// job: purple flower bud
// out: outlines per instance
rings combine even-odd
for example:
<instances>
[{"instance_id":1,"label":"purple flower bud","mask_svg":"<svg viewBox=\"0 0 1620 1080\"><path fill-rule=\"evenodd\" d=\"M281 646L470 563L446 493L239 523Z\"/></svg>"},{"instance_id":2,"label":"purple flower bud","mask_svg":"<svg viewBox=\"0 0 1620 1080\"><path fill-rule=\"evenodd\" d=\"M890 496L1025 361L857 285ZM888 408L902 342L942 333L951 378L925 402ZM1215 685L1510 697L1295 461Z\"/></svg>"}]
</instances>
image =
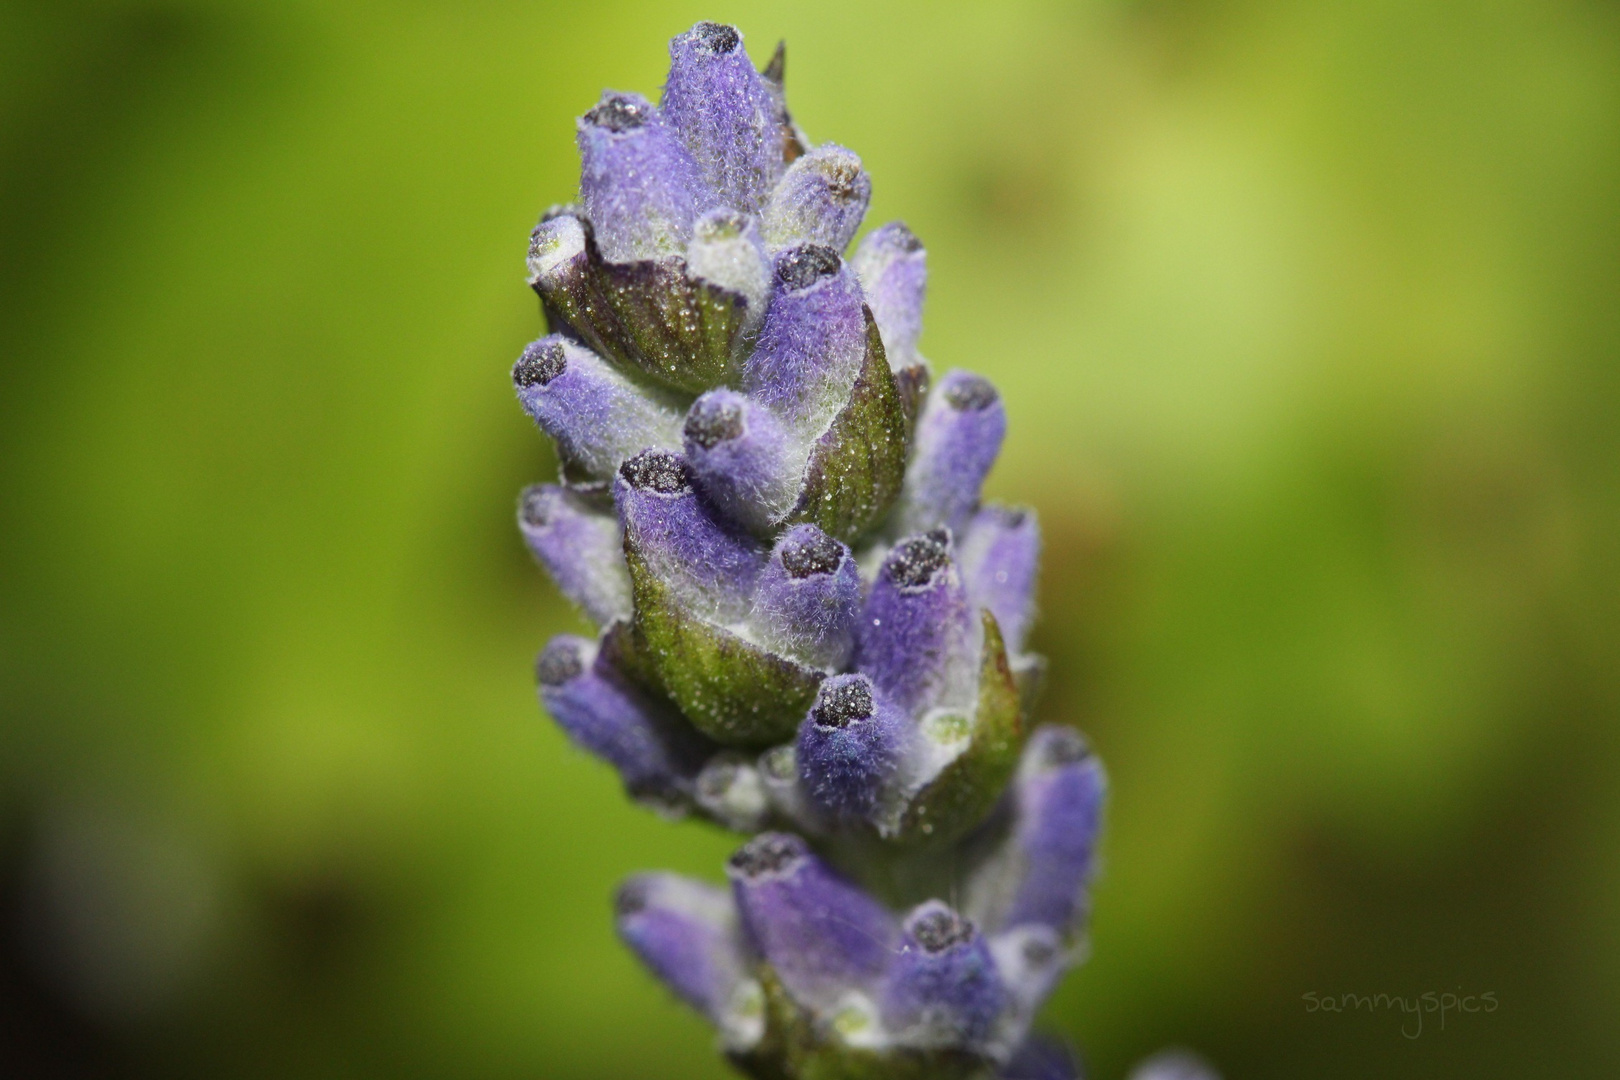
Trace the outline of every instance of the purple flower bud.
<instances>
[{"instance_id":1,"label":"purple flower bud","mask_svg":"<svg viewBox=\"0 0 1620 1080\"><path fill-rule=\"evenodd\" d=\"M832 676L821 683L816 701L800 728L796 756L802 785L819 809L832 817L863 818L871 814L899 771L909 727L906 716L877 695L869 677L858 674Z\"/></svg>"},{"instance_id":2,"label":"purple flower bud","mask_svg":"<svg viewBox=\"0 0 1620 1080\"><path fill-rule=\"evenodd\" d=\"M866 318L860 285L833 249L809 243L775 255L773 296L755 350L743 367L743 389L779 414L801 437L818 437L849 395L864 358L866 346Z\"/></svg>"},{"instance_id":3,"label":"purple flower bud","mask_svg":"<svg viewBox=\"0 0 1620 1080\"><path fill-rule=\"evenodd\" d=\"M560 457L593 478L607 479L625 458L647 447L678 448L680 444L680 417L676 411L648 395L593 352L554 333L530 344L513 367L512 377L520 401L539 427L557 443Z\"/></svg>"},{"instance_id":4,"label":"purple flower bud","mask_svg":"<svg viewBox=\"0 0 1620 1080\"><path fill-rule=\"evenodd\" d=\"M631 614L631 584L624 560L621 529L612 512L593 510L585 497L555 485L534 485L524 490L519 502L518 525L532 553L547 570L563 594L580 607L599 627Z\"/></svg>"},{"instance_id":5,"label":"purple flower bud","mask_svg":"<svg viewBox=\"0 0 1620 1080\"><path fill-rule=\"evenodd\" d=\"M616 767L632 795L670 809L684 805L691 791L691 780L713 749L690 728L628 685L606 663L599 663L596 645L574 635L559 635L551 640L536 661L536 677L543 706L577 744Z\"/></svg>"},{"instance_id":6,"label":"purple flower bud","mask_svg":"<svg viewBox=\"0 0 1620 1080\"><path fill-rule=\"evenodd\" d=\"M739 832L758 832L764 825L771 809L768 794L755 764L736 752L719 753L705 765L696 778L695 799L699 807L720 824Z\"/></svg>"},{"instance_id":7,"label":"purple flower bud","mask_svg":"<svg viewBox=\"0 0 1620 1080\"><path fill-rule=\"evenodd\" d=\"M756 533L765 533L791 509L799 491L806 451L787 434L779 420L764 406L742 394L728 389L717 389L700 396L688 412L683 428L684 445L697 485L717 509Z\"/></svg>"},{"instance_id":8,"label":"purple flower bud","mask_svg":"<svg viewBox=\"0 0 1620 1080\"><path fill-rule=\"evenodd\" d=\"M794 999L815 1010L831 1010L850 992L874 988L887 966L897 936L891 915L878 902L831 871L797 836L769 831L759 835L732 856L727 867L745 931Z\"/></svg>"},{"instance_id":9,"label":"purple flower bud","mask_svg":"<svg viewBox=\"0 0 1620 1080\"><path fill-rule=\"evenodd\" d=\"M961 569L970 602L976 607L989 608L996 618L1010 654L1021 653L1034 616L1035 584L1040 552L1039 528L1033 510L990 505L980 508L967 527L960 543Z\"/></svg>"},{"instance_id":10,"label":"purple flower bud","mask_svg":"<svg viewBox=\"0 0 1620 1080\"><path fill-rule=\"evenodd\" d=\"M1185 1050L1173 1049L1160 1052L1139 1064L1130 1074L1130 1080L1219 1080L1219 1075L1206 1061Z\"/></svg>"},{"instance_id":11,"label":"purple flower bud","mask_svg":"<svg viewBox=\"0 0 1620 1080\"><path fill-rule=\"evenodd\" d=\"M774 100L746 54L741 35L733 26L701 21L689 31L674 38L670 44L671 66L662 101L663 111L697 165L702 177L722 205L755 214L782 170L782 154Z\"/></svg>"},{"instance_id":12,"label":"purple flower bud","mask_svg":"<svg viewBox=\"0 0 1620 1080\"><path fill-rule=\"evenodd\" d=\"M690 275L703 279L743 296L748 302L748 324L751 329L763 318L771 291L772 273L755 217L720 207L705 214L693 226L693 236L686 253L687 268Z\"/></svg>"},{"instance_id":13,"label":"purple flower bud","mask_svg":"<svg viewBox=\"0 0 1620 1080\"><path fill-rule=\"evenodd\" d=\"M622 884L615 897L616 926L622 939L663 982L685 1001L717 1023L721 1021L748 968L733 901L726 889L665 873L650 873L635 876Z\"/></svg>"},{"instance_id":14,"label":"purple flower bud","mask_svg":"<svg viewBox=\"0 0 1620 1080\"><path fill-rule=\"evenodd\" d=\"M586 246L585 227L574 214L559 207L545 216L531 233L527 262L530 285L538 289L553 282L560 282L586 274L589 262Z\"/></svg>"},{"instance_id":15,"label":"purple flower bud","mask_svg":"<svg viewBox=\"0 0 1620 1080\"><path fill-rule=\"evenodd\" d=\"M762 215L762 234L770 249L808 242L824 245L842 253L859 228L871 197L871 182L857 154L831 143L815 148L792 163L772 193Z\"/></svg>"},{"instance_id":16,"label":"purple flower bud","mask_svg":"<svg viewBox=\"0 0 1620 1080\"><path fill-rule=\"evenodd\" d=\"M971 700L977 664L979 622L969 605L951 552L950 535L943 529L905 538L890 550L877 574L861 618L858 647L858 667L870 676L880 693L914 716L923 708L939 705L967 707Z\"/></svg>"},{"instance_id":17,"label":"purple flower bud","mask_svg":"<svg viewBox=\"0 0 1620 1080\"><path fill-rule=\"evenodd\" d=\"M600 102L577 121L577 141L582 156L581 197L604 259L618 263L677 255L684 252L696 214L707 207L696 166L656 108L639 94L605 92Z\"/></svg>"},{"instance_id":18,"label":"purple flower bud","mask_svg":"<svg viewBox=\"0 0 1620 1080\"><path fill-rule=\"evenodd\" d=\"M897 513L897 532L914 531L943 524L960 531L978 504L982 484L998 454L1006 429L1005 412L998 393L986 379L960 369L947 373L931 391L917 428L912 459L908 468Z\"/></svg>"},{"instance_id":19,"label":"purple flower bud","mask_svg":"<svg viewBox=\"0 0 1620 1080\"><path fill-rule=\"evenodd\" d=\"M865 236L850 263L859 277L880 333L892 369L899 370L918 361L917 346L922 330L922 315L926 289L926 253L921 243L904 223L896 221L881 226Z\"/></svg>"},{"instance_id":20,"label":"purple flower bud","mask_svg":"<svg viewBox=\"0 0 1620 1080\"><path fill-rule=\"evenodd\" d=\"M1082 1071L1072 1052L1064 1044L1042 1036L1032 1036L1024 1042L997 1074L998 1080L1082 1080Z\"/></svg>"},{"instance_id":21,"label":"purple flower bud","mask_svg":"<svg viewBox=\"0 0 1620 1080\"><path fill-rule=\"evenodd\" d=\"M813 525L801 524L786 530L779 539L760 578L750 621L762 643L774 651L826 671L843 668L852 651L861 598L860 576L849 550Z\"/></svg>"},{"instance_id":22,"label":"purple flower bud","mask_svg":"<svg viewBox=\"0 0 1620 1080\"><path fill-rule=\"evenodd\" d=\"M1025 750L1014 785L1016 821L1010 843L1015 856L1010 875L1016 886L1000 924L1008 928L1035 923L1066 934L1082 916L1094 864L1094 847L1100 827L1106 784L1102 768L1080 734L1067 726L1045 726L1034 732Z\"/></svg>"},{"instance_id":23,"label":"purple flower bud","mask_svg":"<svg viewBox=\"0 0 1620 1080\"><path fill-rule=\"evenodd\" d=\"M985 1045L1008 998L987 944L974 925L937 899L921 904L906 918L899 955L894 959L883 994L882 1010L885 1023L903 1044L927 1048L975 1048Z\"/></svg>"},{"instance_id":24,"label":"purple flower bud","mask_svg":"<svg viewBox=\"0 0 1620 1080\"><path fill-rule=\"evenodd\" d=\"M624 461L614 484L614 500L626 532L626 545L658 579L668 584L687 609L702 617L727 623L741 619L748 611L757 578L766 558L756 542L724 525L697 496L688 464L679 455L651 449Z\"/></svg>"}]
</instances>

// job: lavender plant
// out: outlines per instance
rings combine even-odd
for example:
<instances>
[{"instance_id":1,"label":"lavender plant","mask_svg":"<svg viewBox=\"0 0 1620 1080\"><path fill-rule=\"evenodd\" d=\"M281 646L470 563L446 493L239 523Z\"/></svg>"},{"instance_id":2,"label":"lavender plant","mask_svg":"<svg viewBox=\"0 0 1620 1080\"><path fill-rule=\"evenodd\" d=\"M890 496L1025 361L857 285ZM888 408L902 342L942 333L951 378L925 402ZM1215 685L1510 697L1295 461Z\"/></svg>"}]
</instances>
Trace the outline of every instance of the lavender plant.
<instances>
[{"instance_id":1,"label":"lavender plant","mask_svg":"<svg viewBox=\"0 0 1620 1080\"><path fill-rule=\"evenodd\" d=\"M905 1077L1055 1080L1077 1074L1066 1050L1029 1035L1037 1009L1081 953L1105 786L1103 768L1071 727L1026 725L1044 662L1027 650L1040 541L1033 511L982 503L979 494L1007 430L1003 401L984 377L955 369L935 379L918 349L927 272L924 245L899 221L873 229L849 254L872 188L859 157L839 145L810 143L785 106L782 48L757 72L736 28L704 21L673 40L662 101L611 91L577 121L582 174L578 204L551 208L532 234L527 265L551 332L527 347L511 371L521 405L557 446L563 476L522 493L518 523L535 557L601 632L594 640L563 634L547 644L535 667L543 705L576 743L617 768L631 797L669 816L696 815L752 837L729 859L724 887L656 872L631 878L616 895L618 933L660 979L713 1023L729 1060L755 1078Z\"/></svg>"}]
</instances>

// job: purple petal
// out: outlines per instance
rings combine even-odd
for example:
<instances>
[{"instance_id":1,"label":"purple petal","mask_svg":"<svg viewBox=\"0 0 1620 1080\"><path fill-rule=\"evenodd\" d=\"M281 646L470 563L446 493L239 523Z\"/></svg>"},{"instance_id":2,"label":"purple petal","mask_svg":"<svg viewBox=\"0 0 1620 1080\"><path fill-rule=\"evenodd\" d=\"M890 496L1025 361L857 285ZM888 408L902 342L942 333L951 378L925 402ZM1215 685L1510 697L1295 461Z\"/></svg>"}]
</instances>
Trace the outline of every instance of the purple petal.
<instances>
[{"instance_id":1,"label":"purple petal","mask_svg":"<svg viewBox=\"0 0 1620 1080\"><path fill-rule=\"evenodd\" d=\"M1006 429L1005 412L998 393L986 379L965 371L954 370L946 374L931 390L916 432L913 456L907 471L896 519L896 531L911 532L943 524L960 531L979 502L980 489L998 454Z\"/></svg>"},{"instance_id":2,"label":"purple petal","mask_svg":"<svg viewBox=\"0 0 1620 1080\"><path fill-rule=\"evenodd\" d=\"M580 607L591 620L601 626L631 614L631 585L623 554L622 536L617 519L608 511L592 509L587 498L556 485L534 485L524 490L519 502L518 525L532 553L546 569L565 596Z\"/></svg>"},{"instance_id":3,"label":"purple petal","mask_svg":"<svg viewBox=\"0 0 1620 1080\"><path fill-rule=\"evenodd\" d=\"M858 667L870 676L880 693L912 715L925 708L938 705L968 707L976 674L978 621L969 605L951 551L950 535L942 529L903 539L889 552L876 576L861 619L858 646Z\"/></svg>"},{"instance_id":4,"label":"purple petal","mask_svg":"<svg viewBox=\"0 0 1620 1080\"><path fill-rule=\"evenodd\" d=\"M990 505L979 509L965 530L960 543L961 570L972 606L989 608L995 616L1010 654L1021 653L1034 617L1035 586L1040 552L1040 532L1033 510Z\"/></svg>"},{"instance_id":5,"label":"purple petal","mask_svg":"<svg viewBox=\"0 0 1620 1080\"><path fill-rule=\"evenodd\" d=\"M834 817L862 818L871 815L900 768L909 727L907 717L893 706L881 700L867 676L856 674L832 676L821 683L815 703L800 728L796 757L802 785L820 810Z\"/></svg>"},{"instance_id":6,"label":"purple petal","mask_svg":"<svg viewBox=\"0 0 1620 1080\"><path fill-rule=\"evenodd\" d=\"M773 97L746 54L741 35L733 26L701 21L690 30L670 42L671 67L662 100L664 114L695 161L704 182L722 205L755 214L782 170L781 146Z\"/></svg>"},{"instance_id":7,"label":"purple petal","mask_svg":"<svg viewBox=\"0 0 1620 1080\"><path fill-rule=\"evenodd\" d=\"M713 748L684 723L630 687L604 662L599 661L596 644L572 635L559 635L551 640L536 661L536 676L543 705L575 743L614 766L621 774L628 790L635 796L672 807L682 805L690 794L692 778Z\"/></svg>"},{"instance_id":8,"label":"purple petal","mask_svg":"<svg viewBox=\"0 0 1620 1080\"><path fill-rule=\"evenodd\" d=\"M755 582L765 562L765 553L753 540L723 524L696 494L688 464L678 455L650 449L625 461L612 488L619 517L625 528L627 549L636 553L653 575L670 586L684 606L699 616L728 623L741 619L750 608Z\"/></svg>"},{"instance_id":9,"label":"purple petal","mask_svg":"<svg viewBox=\"0 0 1620 1080\"><path fill-rule=\"evenodd\" d=\"M664 873L650 873L635 876L621 886L615 898L616 925L621 938L661 980L686 1002L719 1023L747 967L733 901L726 889Z\"/></svg>"},{"instance_id":10,"label":"purple petal","mask_svg":"<svg viewBox=\"0 0 1620 1080\"><path fill-rule=\"evenodd\" d=\"M1015 783L1016 822L1011 840L1018 857L1017 887L1001 925L1010 927L1034 923L1067 934L1084 913L1086 895L1094 867L1094 849L1100 826L1106 784L1101 765L1077 732L1068 727L1048 726L1039 729L1027 744Z\"/></svg>"},{"instance_id":11,"label":"purple petal","mask_svg":"<svg viewBox=\"0 0 1620 1080\"><path fill-rule=\"evenodd\" d=\"M746 933L794 998L813 1009L831 1010L848 991L875 987L888 964L897 932L888 911L860 890L832 872L797 836L773 832L761 834L731 857L727 868Z\"/></svg>"},{"instance_id":12,"label":"purple petal","mask_svg":"<svg viewBox=\"0 0 1620 1080\"><path fill-rule=\"evenodd\" d=\"M882 1011L886 1025L906 1045L930 1048L979 1048L987 1042L1008 998L987 944L974 925L940 901L932 900L920 905L906 918L899 954L893 962L883 994Z\"/></svg>"},{"instance_id":13,"label":"purple petal","mask_svg":"<svg viewBox=\"0 0 1620 1080\"><path fill-rule=\"evenodd\" d=\"M693 220L707 205L696 166L658 110L638 94L605 92L600 102L577 121L577 141L582 158L581 197L604 259L618 263L682 254L690 237Z\"/></svg>"},{"instance_id":14,"label":"purple petal","mask_svg":"<svg viewBox=\"0 0 1620 1080\"><path fill-rule=\"evenodd\" d=\"M859 228L871 197L871 181L856 153L831 143L816 148L792 162L772 193L762 215L762 235L771 249L807 242L820 244L842 253Z\"/></svg>"},{"instance_id":15,"label":"purple petal","mask_svg":"<svg viewBox=\"0 0 1620 1080\"><path fill-rule=\"evenodd\" d=\"M763 644L781 654L827 671L842 668L851 654L860 607L861 581L852 556L845 546L827 536L815 525L803 524L788 529L781 535L759 580L750 621Z\"/></svg>"},{"instance_id":16,"label":"purple petal","mask_svg":"<svg viewBox=\"0 0 1620 1080\"><path fill-rule=\"evenodd\" d=\"M917 347L922 329L922 315L926 289L926 253L920 242L903 223L897 221L880 226L865 237L851 260L878 326L891 368L898 370L918 361Z\"/></svg>"},{"instance_id":17,"label":"purple petal","mask_svg":"<svg viewBox=\"0 0 1620 1080\"><path fill-rule=\"evenodd\" d=\"M689 410L683 428L685 452L697 485L720 512L756 532L765 533L792 508L801 484L805 457L804 448L789 436L778 419L766 407L736 391L721 388L700 396Z\"/></svg>"},{"instance_id":18,"label":"purple petal","mask_svg":"<svg viewBox=\"0 0 1620 1080\"><path fill-rule=\"evenodd\" d=\"M848 397L866 353L866 329L864 304L858 282L833 249L813 244L789 249L775 256L773 293L756 348L743 368L743 389L782 416L792 429L807 439L819 436Z\"/></svg>"},{"instance_id":19,"label":"purple petal","mask_svg":"<svg viewBox=\"0 0 1620 1080\"><path fill-rule=\"evenodd\" d=\"M607 479L628 456L648 447L676 448L680 446L680 417L675 410L649 396L596 354L560 335L552 334L530 344L513 367L512 377L520 402L539 427L556 441L560 457L593 477Z\"/></svg>"}]
</instances>

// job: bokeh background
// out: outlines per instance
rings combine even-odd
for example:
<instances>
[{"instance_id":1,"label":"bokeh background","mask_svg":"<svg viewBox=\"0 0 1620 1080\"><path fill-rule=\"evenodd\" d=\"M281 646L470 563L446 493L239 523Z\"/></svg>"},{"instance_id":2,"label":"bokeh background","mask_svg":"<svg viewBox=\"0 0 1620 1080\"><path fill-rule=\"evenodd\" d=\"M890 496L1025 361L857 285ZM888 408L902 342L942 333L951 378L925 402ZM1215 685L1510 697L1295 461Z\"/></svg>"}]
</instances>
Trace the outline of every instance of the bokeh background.
<instances>
[{"instance_id":1,"label":"bokeh background","mask_svg":"<svg viewBox=\"0 0 1620 1080\"><path fill-rule=\"evenodd\" d=\"M871 223L903 216L929 245L932 279L925 350L937 367L971 366L1002 386L1014 425L993 493L1038 506L1049 537L1038 644L1054 661L1042 715L1083 726L1110 764L1115 791L1090 959L1049 1006L1048 1024L1081 1042L1099 1079L1167 1042L1197 1046L1235 1078L1613 1076L1620 1068L1620 212L1620 8L1598 0L1192 0L552 3L497 0L9 0L0 14L0 1074L17 1077L720 1078L708 1033L619 950L608 923L609 890L630 870L657 865L714 877L733 840L629 808L608 771L568 747L534 704L529 661L549 634L577 625L525 554L511 522L516 491L555 466L510 395L508 365L541 324L521 266L529 227L577 182L571 124L605 86L655 92L668 38L704 16L740 23L757 58L787 37L791 104L811 135L857 148L876 179ZM1496 1012L1441 1016L1311 1011L1305 994L1495 994Z\"/></svg>"}]
</instances>

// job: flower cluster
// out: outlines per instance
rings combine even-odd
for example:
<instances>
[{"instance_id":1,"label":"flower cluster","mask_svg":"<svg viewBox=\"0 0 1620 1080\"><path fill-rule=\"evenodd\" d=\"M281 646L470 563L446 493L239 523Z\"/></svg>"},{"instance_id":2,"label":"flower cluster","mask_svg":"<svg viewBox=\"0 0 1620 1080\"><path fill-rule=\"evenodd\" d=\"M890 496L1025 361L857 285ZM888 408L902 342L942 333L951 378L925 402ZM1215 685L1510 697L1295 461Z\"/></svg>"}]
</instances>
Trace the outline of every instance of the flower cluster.
<instances>
[{"instance_id":1,"label":"flower cluster","mask_svg":"<svg viewBox=\"0 0 1620 1080\"><path fill-rule=\"evenodd\" d=\"M1072 728L1025 726L1043 662L1027 650L1040 539L1033 512L980 502L1007 426L1003 403L988 380L961 370L934 379L918 349L927 268L922 243L899 221L870 230L847 258L872 190L859 157L837 144L812 144L785 108L782 49L757 72L735 28L704 22L670 42L671 67L660 103L610 91L577 122L582 171L579 203L549 210L531 236L528 270L552 332L527 347L511 372L521 405L558 447L562 478L524 491L518 521L531 551L601 633L593 640L565 634L548 643L535 667L543 705L575 742L618 769L631 796L669 815L696 814L753 837L729 859L726 887L655 873L632 878L616 897L619 934L662 980L715 1024L730 1059L754 1077L1071 1077L1075 1068L1061 1049L1029 1037L1031 1019L1081 947L1105 782L1101 767Z\"/></svg>"}]
</instances>

